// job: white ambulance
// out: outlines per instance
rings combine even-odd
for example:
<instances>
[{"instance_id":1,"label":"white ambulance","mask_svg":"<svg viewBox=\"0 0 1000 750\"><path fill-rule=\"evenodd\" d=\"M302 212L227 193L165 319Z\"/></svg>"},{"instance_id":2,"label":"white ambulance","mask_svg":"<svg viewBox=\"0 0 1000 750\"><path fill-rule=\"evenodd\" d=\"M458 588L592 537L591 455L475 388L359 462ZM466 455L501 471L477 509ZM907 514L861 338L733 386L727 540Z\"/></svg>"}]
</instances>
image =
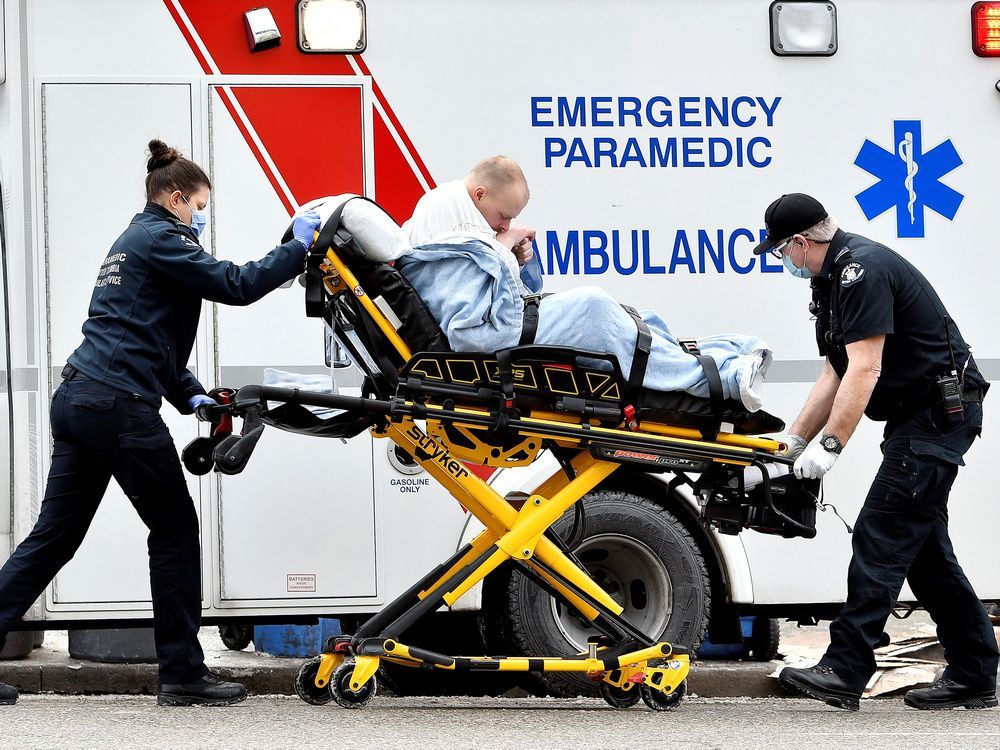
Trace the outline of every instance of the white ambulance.
<instances>
[{"instance_id":1,"label":"white ambulance","mask_svg":"<svg viewBox=\"0 0 1000 750\"><path fill-rule=\"evenodd\" d=\"M1000 115L1000 3L954 0L674 1L524 0L3 0L0 171L3 187L3 294L0 300L0 475L10 480L0 498L0 561L32 528L44 491L50 444L47 404L68 354L77 346L98 266L110 245L143 204L144 146L154 136L179 147L208 170L215 186L204 244L214 255L241 263L276 245L295 207L317 196L353 192L374 198L402 223L425 190L462 175L479 158L501 152L521 162L533 196L520 220L535 227L547 292L595 283L632 306L654 308L683 336L743 331L764 337L776 351L764 408L790 422L820 370L805 283L787 276L779 262L750 252L763 233L763 209L782 192L815 194L846 229L886 242L915 263L937 288L990 380L1000 379L995 238ZM268 430L242 475L188 477L202 522L205 621L246 622L373 613L477 531L462 508L393 447L363 436L343 444ZM738 613L830 615L844 598L851 537L833 512L820 514L817 539L782 540L749 532L729 537L702 528L689 495L654 478L620 472L603 492L636 494L661 511L657 527L600 533L600 498L595 499L580 554L596 577L626 604L626 614L649 630L731 636ZM29 621L52 627L151 618L144 528L119 490L111 487L84 545L29 613ZM304 374L327 374L322 323L305 316L298 284L245 309L206 304L191 368L208 388L261 382L267 366ZM1000 509L991 456L1000 454L1000 418L987 401L984 435L971 451L952 493L951 528L958 555L981 598L1000 600L995 548ZM487 652L583 638L581 624L518 580L499 576L459 604L481 623ZM825 484L825 496L849 523L856 516L879 460L880 426L865 421ZM180 448L206 428L166 407L163 414ZM550 465L493 474L494 487L518 492ZM356 367L332 370L342 393L359 386Z\"/></svg>"}]
</instances>

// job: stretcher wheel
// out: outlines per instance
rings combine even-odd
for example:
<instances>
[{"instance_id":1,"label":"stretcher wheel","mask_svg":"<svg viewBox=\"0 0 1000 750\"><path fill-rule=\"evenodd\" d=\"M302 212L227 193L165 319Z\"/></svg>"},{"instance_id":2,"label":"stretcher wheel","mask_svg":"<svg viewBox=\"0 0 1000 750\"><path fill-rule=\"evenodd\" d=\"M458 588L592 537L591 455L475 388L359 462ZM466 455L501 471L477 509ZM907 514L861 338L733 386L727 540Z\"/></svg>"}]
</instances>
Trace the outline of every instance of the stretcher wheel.
<instances>
[{"instance_id":1,"label":"stretcher wheel","mask_svg":"<svg viewBox=\"0 0 1000 750\"><path fill-rule=\"evenodd\" d=\"M355 709L365 707L375 697L377 690L376 677L372 677L356 692L350 689L350 684L355 665L354 660L344 662L334 670L332 674L329 689L333 699L342 707Z\"/></svg>"},{"instance_id":2,"label":"stretcher wheel","mask_svg":"<svg viewBox=\"0 0 1000 750\"><path fill-rule=\"evenodd\" d=\"M182 453L182 463L192 475L201 476L210 472L214 466L213 454L216 443L211 437L199 437L191 441L184 449Z\"/></svg>"},{"instance_id":3,"label":"stretcher wheel","mask_svg":"<svg viewBox=\"0 0 1000 750\"><path fill-rule=\"evenodd\" d=\"M641 698L639 686L634 686L628 691L605 682L600 682L600 695L608 704L617 709L627 709L637 704Z\"/></svg>"},{"instance_id":4,"label":"stretcher wheel","mask_svg":"<svg viewBox=\"0 0 1000 750\"><path fill-rule=\"evenodd\" d=\"M657 711L665 711L673 709L680 704L686 693L686 680L683 680L673 692L668 694L645 685L640 686L640 691L643 702L650 708Z\"/></svg>"},{"instance_id":5,"label":"stretcher wheel","mask_svg":"<svg viewBox=\"0 0 1000 750\"><path fill-rule=\"evenodd\" d=\"M295 682L296 694L305 702L312 705L324 705L330 702L334 697L332 693L332 684L322 688L316 686L315 681L321 662L321 657L316 657L304 663L296 675Z\"/></svg>"}]
</instances>

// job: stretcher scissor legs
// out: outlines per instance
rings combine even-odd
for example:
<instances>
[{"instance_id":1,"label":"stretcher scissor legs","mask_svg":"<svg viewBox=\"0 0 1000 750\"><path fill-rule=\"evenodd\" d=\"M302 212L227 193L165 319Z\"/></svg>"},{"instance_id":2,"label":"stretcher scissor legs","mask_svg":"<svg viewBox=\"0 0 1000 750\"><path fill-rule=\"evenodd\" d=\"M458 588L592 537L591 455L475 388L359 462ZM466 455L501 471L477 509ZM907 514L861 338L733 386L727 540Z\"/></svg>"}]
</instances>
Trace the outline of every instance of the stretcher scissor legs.
<instances>
[{"instance_id":1,"label":"stretcher scissor legs","mask_svg":"<svg viewBox=\"0 0 1000 750\"><path fill-rule=\"evenodd\" d=\"M620 464L599 460L582 451L572 460L570 468L555 473L534 491L519 511L451 455L446 447L428 436L408 417L372 431L377 437L388 438L409 452L419 464L485 525L485 530L450 559L432 571L366 623L354 635L329 638L321 656L304 664L297 680L297 693L309 703L328 703L331 699L348 708L366 705L376 693L376 673L382 661L402 666L457 671L544 672L584 672L601 682L601 693L610 705L621 708L635 705L640 699L653 709L670 709L682 699L690 659L684 650L652 639L622 617L622 608L585 572L559 537L549 531L550 526L579 500L616 470ZM512 561L549 592L573 607L603 635L591 639L587 651L572 657L468 657L439 654L403 643L400 638L418 619L454 602L498 567Z\"/></svg>"}]
</instances>

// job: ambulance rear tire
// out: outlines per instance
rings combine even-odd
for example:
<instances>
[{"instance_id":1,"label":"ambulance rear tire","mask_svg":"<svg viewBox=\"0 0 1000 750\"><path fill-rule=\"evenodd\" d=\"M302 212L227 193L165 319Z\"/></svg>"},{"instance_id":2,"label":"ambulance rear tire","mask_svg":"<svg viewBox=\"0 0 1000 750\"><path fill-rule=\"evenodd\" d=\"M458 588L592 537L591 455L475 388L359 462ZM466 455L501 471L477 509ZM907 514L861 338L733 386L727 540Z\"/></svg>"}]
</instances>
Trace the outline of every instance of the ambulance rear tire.
<instances>
[{"instance_id":1,"label":"ambulance rear tire","mask_svg":"<svg viewBox=\"0 0 1000 750\"><path fill-rule=\"evenodd\" d=\"M238 624L226 624L218 627L220 637L224 645L230 650L241 651L247 648L253 642L254 629L252 625Z\"/></svg>"},{"instance_id":2,"label":"ambulance rear tire","mask_svg":"<svg viewBox=\"0 0 1000 750\"><path fill-rule=\"evenodd\" d=\"M620 490L598 489L583 497L586 512L585 533L575 553L591 575L625 610L624 615L644 633L695 652L704 638L710 616L711 583L704 556L690 531L673 513L648 498ZM502 610L496 597L485 591L484 604L507 621L501 629L507 642L496 645L523 656L571 656L587 650L587 637L596 633L573 609L554 599L518 567L509 574ZM598 695L600 687L584 674L564 672L543 672L533 676L551 694L559 696ZM574 522L572 509L555 523L553 528L564 540L570 534Z\"/></svg>"},{"instance_id":3,"label":"ambulance rear tire","mask_svg":"<svg viewBox=\"0 0 1000 750\"><path fill-rule=\"evenodd\" d=\"M753 623L750 637L745 642L745 658L748 657L755 661L761 662L774 660L778 655L780 644L780 623L776 618L757 617Z\"/></svg>"}]
</instances>

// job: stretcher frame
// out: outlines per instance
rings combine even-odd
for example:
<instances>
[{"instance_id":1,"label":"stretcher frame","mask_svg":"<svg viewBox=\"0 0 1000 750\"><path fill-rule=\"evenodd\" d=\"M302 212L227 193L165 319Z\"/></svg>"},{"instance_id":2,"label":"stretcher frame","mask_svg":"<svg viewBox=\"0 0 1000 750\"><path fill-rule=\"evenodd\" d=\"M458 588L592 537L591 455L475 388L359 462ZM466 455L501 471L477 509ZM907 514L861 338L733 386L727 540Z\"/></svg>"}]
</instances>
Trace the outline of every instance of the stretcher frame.
<instances>
[{"instance_id":1,"label":"stretcher frame","mask_svg":"<svg viewBox=\"0 0 1000 750\"><path fill-rule=\"evenodd\" d=\"M567 421L566 415L545 412L497 414L495 410L400 398L384 399L325 394L262 386L245 386L234 394L230 405L218 408L245 419L271 402L329 407L371 415L371 435L390 440L405 451L486 527L479 535L361 626L355 634L329 638L320 656L304 666L296 689L308 702L323 703L332 698L348 708L366 705L374 693L374 679L381 663L447 671L584 672L600 683L601 694L610 705L624 709L642 699L651 709L667 710L681 701L691 658L685 649L648 636L622 616L623 608L589 576L562 539L550 529L553 523L621 466L621 462L599 458L590 453L596 447L626 451L654 451L684 460L708 461L742 467L783 459L776 455L783 444L767 438L721 433L708 442L699 430L662 424L644 424L641 433L624 422L614 427L603 426L596 420ZM602 635L590 639L587 651L572 657L449 656L407 644L399 638L416 620L454 602L503 564L513 562L544 589L573 607ZM529 438L575 454L531 492L519 510L454 456L448 443L434 438L417 421L464 427L488 440L501 424L504 433ZM331 246L321 264L324 289L331 299L339 294L352 294L405 362L412 358L408 346ZM487 450L474 463L496 466Z\"/></svg>"}]
</instances>

